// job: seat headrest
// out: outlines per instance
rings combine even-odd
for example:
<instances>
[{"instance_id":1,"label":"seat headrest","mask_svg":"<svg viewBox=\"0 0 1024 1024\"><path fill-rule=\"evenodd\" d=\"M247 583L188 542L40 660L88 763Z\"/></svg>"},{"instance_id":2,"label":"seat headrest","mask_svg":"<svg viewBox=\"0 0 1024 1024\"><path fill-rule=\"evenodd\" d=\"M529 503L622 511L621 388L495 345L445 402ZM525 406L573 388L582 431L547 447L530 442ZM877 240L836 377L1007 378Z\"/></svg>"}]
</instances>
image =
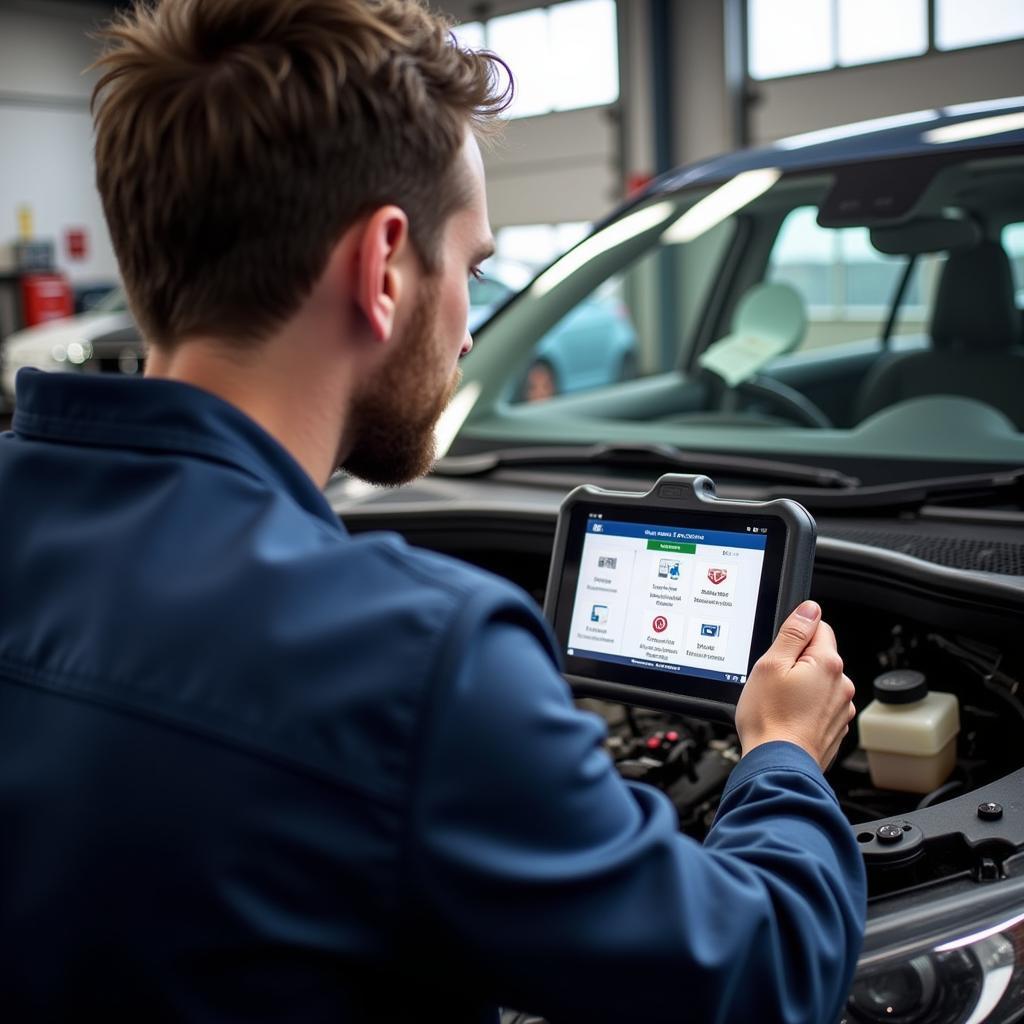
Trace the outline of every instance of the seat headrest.
<instances>
[{"instance_id":1,"label":"seat headrest","mask_svg":"<svg viewBox=\"0 0 1024 1024\"><path fill-rule=\"evenodd\" d=\"M1015 305L1012 272L1007 255L998 243L985 240L973 248L951 252L941 274L932 316L931 333L934 348L944 350L954 349L972 352L1009 350L1017 344L1020 331L1020 319Z\"/></svg>"}]
</instances>

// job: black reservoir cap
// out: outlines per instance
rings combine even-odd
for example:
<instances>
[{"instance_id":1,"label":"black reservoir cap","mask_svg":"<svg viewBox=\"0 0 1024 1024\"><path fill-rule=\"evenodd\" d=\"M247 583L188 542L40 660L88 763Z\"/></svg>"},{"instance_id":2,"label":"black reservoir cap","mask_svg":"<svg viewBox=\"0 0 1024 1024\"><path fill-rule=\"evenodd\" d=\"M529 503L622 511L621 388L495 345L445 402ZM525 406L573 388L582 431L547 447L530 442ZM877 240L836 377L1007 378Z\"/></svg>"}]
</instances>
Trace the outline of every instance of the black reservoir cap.
<instances>
[{"instance_id":1,"label":"black reservoir cap","mask_svg":"<svg viewBox=\"0 0 1024 1024\"><path fill-rule=\"evenodd\" d=\"M874 679L873 690L875 698L884 703L893 704L903 704L915 702L927 696L928 687L925 675L919 671L908 669L900 669L887 672Z\"/></svg>"}]
</instances>

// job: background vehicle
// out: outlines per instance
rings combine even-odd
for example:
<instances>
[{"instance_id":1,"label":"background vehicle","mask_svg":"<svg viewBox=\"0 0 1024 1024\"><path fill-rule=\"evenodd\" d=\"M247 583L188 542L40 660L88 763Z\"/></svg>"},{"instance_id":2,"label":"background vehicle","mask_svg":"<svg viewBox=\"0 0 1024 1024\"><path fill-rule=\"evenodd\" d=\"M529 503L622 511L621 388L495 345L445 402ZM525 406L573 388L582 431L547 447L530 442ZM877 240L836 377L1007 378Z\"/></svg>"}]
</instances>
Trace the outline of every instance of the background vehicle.
<instances>
[{"instance_id":1,"label":"background vehicle","mask_svg":"<svg viewBox=\"0 0 1024 1024\"><path fill-rule=\"evenodd\" d=\"M493 257L486 261L481 268L481 276L471 278L469 282L469 313L468 324L470 331L474 332L513 296L533 279L534 274L526 265L517 262Z\"/></svg>"},{"instance_id":2,"label":"background vehicle","mask_svg":"<svg viewBox=\"0 0 1024 1024\"><path fill-rule=\"evenodd\" d=\"M519 397L524 401L538 401L563 393L583 390L629 379L636 374L636 335L628 309L612 288L597 289L546 333L537 344L520 386ZM485 268L486 276L469 284L470 304L469 326L472 333L534 276L524 266L505 260L492 260Z\"/></svg>"},{"instance_id":3,"label":"background vehicle","mask_svg":"<svg viewBox=\"0 0 1024 1024\"><path fill-rule=\"evenodd\" d=\"M120 293L120 287L108 282L79 285L74 286L74 310L76 314L91 312L103 307L106 303L114 301L114 293Z\"/></svg>"},{"instance_id":4,"label":"background vehicle","mask_svg":"<svg viewBox=\"0 0 1024 1024\"><path fill-rule=\"evenodd\" d=\"M829 775L869 865L869 927L844 1020L1004 1024L1020 1019L1024 1005L1024 666L1024 359L1020 295L1024 247L1024 100L920 113L876 132L866 125L724 157L668 175L542 273L481 328L440 441L455 440L430 477L395 494L338 477L327 493L350 530L398 529L413 542L476 562L521 584L541 601L559 501L571 487L587 481L641 493L665 470L707 472L728 497L795 496L816 515L819 530L813 591L835 628L862 709L871 698L872 678L893 667L921 670L933 689L956 694L961 717L956 769L946 784L926 796L873 787L854 727ZM624 772L668 791L686 833L704 835L739 750L729 729L638 708L591 703L610 723L609 751ZM637 378L523 402L522 381L549 330L609 288L625 303L636 332ZM671 730L677 732L672 763L638 768L638 750Z\"/></svg>"},{"instance_id":5,"label":"background vehicle","mask_svg":"<svg viewBox=\"0 0 1024 1024\"><path fill-rule=\"evenodd\" d=\"M9 404L13 404L17 371L26 366L46 370L94 372L142 373L145 356L144 347L122 291L118 288L113 290L90 311L68 318L49 322L11 334L0 350L4 399Z\"/></svg>"}]
</instances>

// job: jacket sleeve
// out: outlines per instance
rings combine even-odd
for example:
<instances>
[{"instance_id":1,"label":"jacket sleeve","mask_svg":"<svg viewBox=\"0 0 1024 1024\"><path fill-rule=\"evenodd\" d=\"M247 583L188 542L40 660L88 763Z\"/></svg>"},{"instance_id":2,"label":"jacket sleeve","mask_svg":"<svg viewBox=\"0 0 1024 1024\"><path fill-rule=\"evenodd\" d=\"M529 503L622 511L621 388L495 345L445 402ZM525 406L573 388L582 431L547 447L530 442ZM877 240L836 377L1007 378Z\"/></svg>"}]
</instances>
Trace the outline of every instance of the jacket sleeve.
<instances>
[{"instance_id":1,"label":"jacket sleeve","mask_svg":"<svg viewBox=\"0 0 1024 1024\"><path fill-rule=\"evenodd\" d=\"M854 970L864 926L865 884L861 855L833 794L811 757L791 743L769 743L748 754L731 775L715 824L703 846L679 833L672 803L655 789L622 781L602 747L606 729L601 718L577 711L557 670L545 628L526 608L465 615L454 630L423 716L406 854L408 930L429 969L504 1004L563 1021L811 1022L829 1024L837 1018Z\"/></svg>"}]
</instances>

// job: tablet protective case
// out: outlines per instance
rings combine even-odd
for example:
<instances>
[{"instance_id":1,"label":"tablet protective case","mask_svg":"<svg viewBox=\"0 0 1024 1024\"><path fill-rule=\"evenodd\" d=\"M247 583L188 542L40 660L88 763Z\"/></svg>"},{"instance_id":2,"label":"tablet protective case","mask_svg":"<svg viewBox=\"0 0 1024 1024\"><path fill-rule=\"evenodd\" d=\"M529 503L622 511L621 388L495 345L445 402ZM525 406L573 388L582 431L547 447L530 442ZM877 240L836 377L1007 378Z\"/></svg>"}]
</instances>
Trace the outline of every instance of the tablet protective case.
<instances>
[{"instance_id":1,"label":"tablet protective case","mask_svg":"<svg viewBox=\"0 0 1024 1024\"><path fill-rule=\"evenodd\" d=\"M579 504L599 505L603 508L619 508L632 519L640 518L645 510L710 513L719 516L770 518L777 520L786 528L780 579L771 627L771 637L775 636L788 615L809 595L816 538L816 524L809 512L800 504L790 499L775 499L764 502L724 499L717 497L713 481L707 476L669 473L661 476L647 494L607 490L590 485L575 488L564 500L560 508L544 605L545 616L553 626L562 585L572 513ZM644 688L636 685L566 674L576 695L601 697L628 703L672 710L704 718L731 721L735 713L735 703Z\"/></svg>"}]
</instances>

